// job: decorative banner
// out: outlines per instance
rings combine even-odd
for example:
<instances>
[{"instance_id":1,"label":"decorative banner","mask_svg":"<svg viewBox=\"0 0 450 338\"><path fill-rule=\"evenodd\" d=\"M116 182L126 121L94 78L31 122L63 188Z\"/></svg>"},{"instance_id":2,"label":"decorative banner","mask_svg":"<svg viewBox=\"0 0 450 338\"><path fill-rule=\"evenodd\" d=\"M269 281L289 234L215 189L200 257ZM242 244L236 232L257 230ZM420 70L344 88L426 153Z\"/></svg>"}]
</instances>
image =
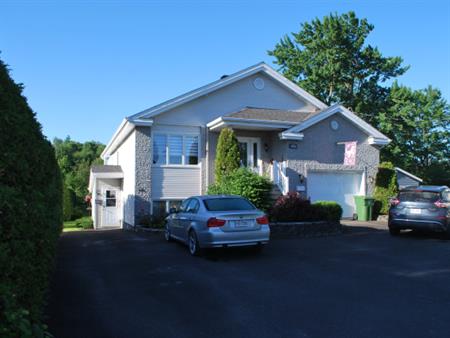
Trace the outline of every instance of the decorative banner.
<instances>
[{"instance_id":1,"label":"decorative banner","mask_svg":"<svg viewBox=\"0 0 450 338\"><path fill-rule=\"evenodd\" d=\"M352 165L352 166L356 164L356 148L357 142L355 141L351 141L353 142L344 142L345 146L344 165Z\"/></svg>"}]
</instances>

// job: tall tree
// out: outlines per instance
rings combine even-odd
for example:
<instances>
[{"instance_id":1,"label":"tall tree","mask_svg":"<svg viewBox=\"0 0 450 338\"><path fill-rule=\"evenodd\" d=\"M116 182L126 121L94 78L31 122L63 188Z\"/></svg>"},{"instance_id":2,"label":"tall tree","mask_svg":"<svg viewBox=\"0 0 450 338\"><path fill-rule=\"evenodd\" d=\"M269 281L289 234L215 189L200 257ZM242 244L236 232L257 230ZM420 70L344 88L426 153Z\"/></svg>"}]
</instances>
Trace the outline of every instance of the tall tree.
<instances>
[{"instance_id":1,"label":"tall tree","mask_svg":"<svg viewBox=\"0 0 450 338\"><path fill-rule=\"evenodd\" d=\"M74 141L68 137L64 140L54 138L53 145L55 149L56 157L62 173L66 194L71 192L75 195L72 199L74 203L72 212L65 210L66 215L71 214L75 217L79 217L85 214L85 209L84 198L87 193L90 169L91 165L101 163L100 155L104 148L103 144L92 141L82 143ZM67 203L71 200L65 200L64 207L66 209Z\"/></svg>"},{"instance_id":2,"label":"tall tree","mask_svg":"<svg viewBox=\"0 0 450 338\"><path fill-rule=\"evenodd\" d=\"M275 63L279 65L283 74L320 99L327 104L340 103L350 108L370 123L374 123L376 115L383 108L390 89L382 85L388 80L404 73L409 68L401 66L403 61L401 57L384 57L378 49L366 43L366 38L375 27L365 19L358 19L353 11L342 15L332 14L326 16L321 20L317 18L308 23L302 23L299 33L292 33L292 37L286 35L268 54L276 58Z\"/></svg>"},{"instance_id":3,"label":"tall tree","mask_svg":"<svg viewBox=\"0 0 450 338\"><path fill-rule=\"evenodd\" d=\"M394 82L391 89L387 109L379 114L378 123L381 129L393 142L381 151L383 158L405 169L423 177L430 183L441 184L450 184L450 108L447 102L443 99L440 91L430 86L422 90L414 90Z\"/></svg>"}]
</instances>

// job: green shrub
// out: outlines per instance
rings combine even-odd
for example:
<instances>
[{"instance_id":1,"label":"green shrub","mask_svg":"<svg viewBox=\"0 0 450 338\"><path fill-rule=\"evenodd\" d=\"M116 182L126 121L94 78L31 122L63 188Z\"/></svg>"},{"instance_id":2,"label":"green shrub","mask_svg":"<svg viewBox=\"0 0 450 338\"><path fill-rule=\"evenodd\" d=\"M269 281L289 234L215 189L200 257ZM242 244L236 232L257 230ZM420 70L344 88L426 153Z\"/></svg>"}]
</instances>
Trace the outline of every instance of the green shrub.
<instances>
[{"instance_id":1,"label":"green shrub","mask_svg":"<svg viewBox=\"0 0 450 338\"><path fill-rule=\"evenodd\" d=\"M323 220L325 220L331 222L339 222L342 216L343 211L341 206L337 203L333 201L317 201L312 204L313 210L314 208L314 213L318 219Z\"/></svg>"},{"instance_id":2,"label":"green shrub","mask_svg":"<svg viewBox=\"0 0 450 338\"><path fill-rule=\"evenodd\" d=\"M271 182L265 177L260 176L246 168L240 168L223 177L221 181L209 187L208 194L227 194L243 196L252 202L258 209L267 210L269 207L269 197L272 186Z\"/></svg>"},{"instance_id":3,"label":"green shrub","mask_svg":"<svg viewBox=\"0 0 450 338\"><path fill-rule=\"evenodd\" d=\"M310 200L301 198L298 193L289 193L286 195L280 196L275 202L273 206L270 211L270 217L272 221L279 222L287 222L306 221L313 220L314 216L312 213L313 211L311 205Z\"/></svg>"},{"instance_id":4,"label":"green shrub","mask_svg":"<svg viewBox=\"0 0 450 338\"><path fill-rule=\"evenodd\" d=\"M396 196L398 192L398 188L397 177L395 169L392 163L388 162L384 162L379 165L378 171L376 176L375 189L374 193L375 203L373 211L374 217L376 217L380 214L387 214L389 210L389 199L394 196Z\"/></svg>"},{"instance_id":5,"label":"green shrub","mask_svg":"<svg viewBox=\"0 0 450 338\"><path fill-rule=\"evenodd\" d=\"M221 182L223 178L232 172L238 169L240 165L240 159L239 144L237 139L233 131L228 128L223 128L220 133L216 150L215 169L215 178L217 183Z\"/></svg>"},{"instance_id":6,"label":"green shrub","mask_svg":"<svg viewBox=\"0 0 450 338\"><path fill-rule=\"evenodd\" d=\"M88 229L92 229L93 227L93 221L91 217L89 216L85 216L87 217L78 218L80 219L75 220L75 226L79 228Z\"/></svg>"},{"instance_id":7,"label":"green shrub","mask_svg":"<svg viewBox=\"0 0 450 338\"><path fill-rule=\"evenodd\" d=\"M157 217L153 215L142 215L139 220L138 225L143 227L144 228L157 228L159 229L164 228L165 222L165 215L159 216Z\"/></svg>"},{"instance_id":8,"label":"green shrub","mask_svg":"<svg viewBox=\"0 0 450 338\"><path fill-rule=\"evenodd\" d=\"M22 94L22 86L17 84L11 79L4 63L0 60L0 226L0 337L26 337L42 335L44 328L42 324L42 312L57 242L62 226L62 183L53 148L43 135L40 126Z\"/></svg>"},{"instance_id":9,"label":"green shrub","mask_svg":"<svg viewBox=\"0 0 450 338\"><path fill-rule=\"evenodd\" d=\"M342 208L338 203L331 201L318 201L312 204L308 199L301 198L299 194L295 193L289 193L286 195L280 196L275 203L270 212L270 219L275 222L295 222L320 221L339 222L342 216Z\"/></svg>"}]
</instances>

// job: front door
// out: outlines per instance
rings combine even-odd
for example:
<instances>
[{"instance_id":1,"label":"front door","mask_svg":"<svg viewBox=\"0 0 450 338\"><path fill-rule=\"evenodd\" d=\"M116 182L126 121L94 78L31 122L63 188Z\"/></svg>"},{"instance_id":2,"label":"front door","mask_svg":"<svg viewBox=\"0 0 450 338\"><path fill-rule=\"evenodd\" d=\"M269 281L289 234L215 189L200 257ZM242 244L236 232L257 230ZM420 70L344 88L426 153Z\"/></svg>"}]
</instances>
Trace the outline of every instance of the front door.
<instances>
[{"instance_id":1,"label":"front door","mask_svg":"<svg viewBox=\"0 0 450 338\"><path fill-rule=\"evenodd\" d=\"M120 211L119 204L120 199L119 196L119 190L111 188L106 188L103 192L103 204L102 211L101 226L103 227L116 226L120 226L120 222L119 211Z\"/></svg>"},{"instance_id":2,"label":"front door","mask_svg":"<svg viewBox=\"0 0 450 338\"><path fill-rule=\"evenodd\" d=\"M238 137L239 146L240 154L240 162L242 167L246 167L255 172L259 174L263 173L261 172L260 146L260 138L244 137Z\"/></svg>"}]
</instances>

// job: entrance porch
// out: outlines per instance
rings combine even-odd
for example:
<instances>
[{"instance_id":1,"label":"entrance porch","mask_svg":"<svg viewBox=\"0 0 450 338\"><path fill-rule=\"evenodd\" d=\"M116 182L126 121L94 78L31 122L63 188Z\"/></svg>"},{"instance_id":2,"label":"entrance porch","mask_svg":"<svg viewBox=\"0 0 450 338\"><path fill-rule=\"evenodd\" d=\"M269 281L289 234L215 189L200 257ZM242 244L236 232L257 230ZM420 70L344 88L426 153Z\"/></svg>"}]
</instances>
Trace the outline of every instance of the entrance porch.
<instances>
[{"instance_id":1,"label":"entrance porch","mask_svg":"<svg viewBox=\"0 0 450 338\"><path fill-rule=\"evenodd\" d=\"M122 190L124 174L120 166L110 165L98 165L91 168L89 187L89 191L92 195L91 203L92 207L92 216L94 227L94 229L100 229L123 228Z\"/></svg>"}]
</instances>

